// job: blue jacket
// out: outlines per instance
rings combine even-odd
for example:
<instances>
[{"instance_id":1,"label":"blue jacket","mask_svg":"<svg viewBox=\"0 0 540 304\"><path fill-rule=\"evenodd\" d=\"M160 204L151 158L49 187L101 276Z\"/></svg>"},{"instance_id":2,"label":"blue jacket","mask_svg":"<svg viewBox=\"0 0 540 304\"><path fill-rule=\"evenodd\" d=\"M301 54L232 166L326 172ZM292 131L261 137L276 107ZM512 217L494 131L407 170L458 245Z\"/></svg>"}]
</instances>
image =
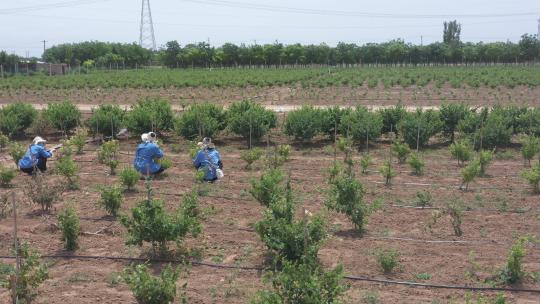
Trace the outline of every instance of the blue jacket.
<instances>
[{"instance_id":1,"label":"blue jacket","mask_svg":"<svg viewBox=\"0 0 540 304\"><path fill-rule=\"evenodd\" d=\"M217 179L216 169L220 168L221 157L218 151L214 149L205 149L207 150L202 150L198 152L196 156L193 160L193 165L198 169L203 169L208 171L204 179L209 181ZM210 161L211 165L209 166Z\"/></svg>"},{"instance_id":2,"label":"blue jacket","mask_svg":"<svg viewBox=\"0 0 540 304\"><path fill-rule=\"evenodd\" d=\"M155 158L162 158L164 155L163 151L154 143L146 142L148 143L143 143L138 146L133 164L134 166L140 173L145 174L148 172L151 174L156 173L161 167L161 165L155 162Z\"/></svg>"},{"instance_id":3,"label":"blue jacket","mask_svg":"<svg viewBox=\"0 0 540 304\"><path fill-rule=\"evenodd\" d=\"M32 168L38 164L40 158L49 158L53 155L50 151L46 150L44 146L36 144L32 144L28 149L25 154L23 158L19 160L19 168L22 168L27 169Z\"/></svg>"}]
</instances>

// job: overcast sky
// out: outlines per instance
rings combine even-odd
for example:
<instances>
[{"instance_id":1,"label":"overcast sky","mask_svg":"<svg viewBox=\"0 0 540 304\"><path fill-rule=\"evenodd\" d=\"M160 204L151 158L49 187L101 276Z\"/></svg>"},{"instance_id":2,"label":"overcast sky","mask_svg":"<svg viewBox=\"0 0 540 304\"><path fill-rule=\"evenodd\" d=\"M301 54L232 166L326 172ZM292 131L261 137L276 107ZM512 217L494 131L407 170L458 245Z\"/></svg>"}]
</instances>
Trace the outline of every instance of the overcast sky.
<instances>
[{"instance_id":1,"label":"overcast sky","mask_svg":"<svg viewBox=\"0 0 540 304\"><path fill-rule=\"evenodd\" d=\"M523 33L536 34L540 15L540 0L461 0L447 1L425 0L380 0L372 1L348 0L151 0L151 4L156 40L159 46L171 40L177 40L183 45L187 43L208 40L213 45L220 45L226 42L253 44L271 43L277 41L287 44L299 42L305 44L324 42L333 46L341 41L362 44L368 42L382 42L397 38L413 43L420 43L422 35L424 44L442 40L442 24L444 20L457 19L462 25L462 41L518 41ZM91 40L118 42L138 42L141 0L0 0L0 49L22 55L41 56L43 49L42 40L47 40L47 46L67 42L77 42Z\"/></svg>"}]
</instances>

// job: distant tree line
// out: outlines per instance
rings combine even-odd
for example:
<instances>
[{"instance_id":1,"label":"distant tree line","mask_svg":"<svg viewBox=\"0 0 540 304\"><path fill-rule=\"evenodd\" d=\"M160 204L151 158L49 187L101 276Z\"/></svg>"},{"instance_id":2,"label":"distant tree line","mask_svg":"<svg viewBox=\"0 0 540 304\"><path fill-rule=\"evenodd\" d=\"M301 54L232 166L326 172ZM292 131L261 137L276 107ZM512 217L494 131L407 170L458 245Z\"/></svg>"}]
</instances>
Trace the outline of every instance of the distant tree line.
<instances>
[{"instance_id":1,"label":"distant tree line","mask_svg":"<svg viewBox=\"0 0 540 304\"><path fill-rule=\"evenodd\" d=\"M194 67L262 65L270 66L277 65L298 65L321 64L335 65L340 64L399 64L403 63L412 64L435 63L511 63L536 61L540 59L540 42L534 35L523 35L518 43L507 42L479 43L462 43L451 39L447 42L437 42L426 45L414 45L399 39L383 43L370 43L362 45L351 43L339 43L335 48L325 44L313 45L306 45L296 44L286 45L279 43L261 45L257 44L251 45L226 43L220 47L213 47L204 42L182 46L176 41L169 41L157 54L159 62L163 65L169 67Z\"/></svg>"}]
</instances>

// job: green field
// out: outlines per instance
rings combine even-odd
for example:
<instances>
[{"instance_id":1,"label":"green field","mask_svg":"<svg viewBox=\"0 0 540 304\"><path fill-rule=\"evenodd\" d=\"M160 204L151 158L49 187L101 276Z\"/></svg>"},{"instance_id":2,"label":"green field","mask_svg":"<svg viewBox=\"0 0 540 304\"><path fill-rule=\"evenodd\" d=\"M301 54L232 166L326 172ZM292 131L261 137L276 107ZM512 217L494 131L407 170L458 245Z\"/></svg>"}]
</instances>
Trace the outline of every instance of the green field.
<instances>
[{"instance_id":1,"label":"green field","mask_svg":"<svg viewBox=\"0 0 540 304\"><path fill-rule=\"evenodd\" d=\"M0 80L0 89L61 89L84 88L164 88L203 87L207 88L222 87L257 87L290 86L298 85L305 88L316 87L321 88L338 86L355 87L366 86L370 88L381 86L386 88L395 86L408 87L414 86L423 87L432 84L439 88L447 85L453 88L476 88L485 87L493 89L500 87L513 88L517 86L524 86L535 87L540 85L540 66L514 67L498 67L427 67L405 68L316 68L294 69L213 69L149 70L102 72L95 71L84 74L76 74L52 77L43 75L10 77Z\"/></svg>"}]
</instances>

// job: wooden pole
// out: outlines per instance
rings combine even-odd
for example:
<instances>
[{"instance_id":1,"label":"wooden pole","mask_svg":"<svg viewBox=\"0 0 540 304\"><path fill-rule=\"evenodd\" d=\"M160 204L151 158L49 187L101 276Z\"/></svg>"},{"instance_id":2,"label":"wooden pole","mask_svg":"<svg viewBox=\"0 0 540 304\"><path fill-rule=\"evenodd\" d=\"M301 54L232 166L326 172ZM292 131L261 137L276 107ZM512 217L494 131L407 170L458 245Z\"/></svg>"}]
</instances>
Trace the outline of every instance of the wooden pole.
<instances>
[{"instance_id":1,"label":"wooden pole","mask_svg":"<svg viewBox=\"0 0 540 304\"><path fill-rule=\"evenodd\" d=\"M17 228L17 210L14 190L11 194L12 201L13 217L14 221L13 222L13 228L14 246L16 258L15 276L12 278L13 282L12 287L12 298L13 304L18 304L17 288L20 268L19 249L18 243Z\"/></svg>"}]
</instances>

